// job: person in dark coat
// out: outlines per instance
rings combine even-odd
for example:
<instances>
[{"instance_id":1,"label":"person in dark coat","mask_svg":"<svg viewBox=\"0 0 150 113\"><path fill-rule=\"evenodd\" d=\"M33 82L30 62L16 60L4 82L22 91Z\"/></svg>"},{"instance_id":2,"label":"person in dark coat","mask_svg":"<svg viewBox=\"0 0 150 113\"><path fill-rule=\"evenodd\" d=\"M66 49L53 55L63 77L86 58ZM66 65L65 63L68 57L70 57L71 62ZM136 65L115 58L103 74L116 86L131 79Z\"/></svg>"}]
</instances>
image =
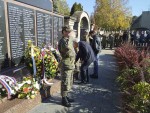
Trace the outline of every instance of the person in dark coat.
<instances>
[{"instance_id":1,"label":"person in dark coat","mask_svg":"<svg viewBox=\"0 0 150 113\"><path fill-rule=\"evenodd\" d=\"M103 34L102 37L102 43L101 41L102 45L102 49L105 49L106 47L107 39L106 35Z\"/></svg>"},{"instance_id":2,"label":"person in dark coat","mask_svg":"<svg viewBox=\"0 0 150 113\"><path fill-rule=\"evenodd\" d=\"M146 39L147 45L147 47L150 47L150 31L146 31L147 35Z\"/></svg>"},{"instance_id":3,"label":"person in dark coat","mask_svg":"<svg viewBox=\"0 0 150 113\"><path fill-rule=\"evenodd\" d=\"M78 42L77 40L74 40L74 48L77 48L77 46L79 50L76 56L75 63L76 65L76 63L80 58L81 62L80 72L81 78L81 83L85 83L89 82L88 72L88 68L91 63L95 61L95 56L93 51L91 47L87 42L83 41Z\"/></svg>"},{"instance_id":4,"label":"person in dark coat","mask_svg":"<svg viewBox=\"0 0 150 113\"><path fill-rule=\"evenodd\" d=\"M128 36L128 32L126 30L123 34L123 38L122 36L123 40L123 43L126 43L127 42L129 37Z\"/></svg>"},{"instance_id":5,"label":"person in dark coat","mask_svg":"<svg viewBox=\"0 0 150 113\"><path fill-rule=\"evenodd\" d=\"M110 46L111 51L112 50L114 43L114 38L112 34L109 34L109 38L108 38Z\"/></svg>"},{"instance_id":6,"label":"person in dark coat","mask_svg":"<svg viewBox=\"0 0 150 113\"><path fill-rule=\"evenodd\" d=\"M98 79L98 72L99 66L98 62L99 58L99 54L101 51L101 47L102 49L101 44L101 37L96 34L96 30L94 31L90 31L91 37L93 38L91 46L94 52L95 58L96 60L94 62L94 74L90 75L91 79L92 78Z\"/></svg>"}]
</instances>

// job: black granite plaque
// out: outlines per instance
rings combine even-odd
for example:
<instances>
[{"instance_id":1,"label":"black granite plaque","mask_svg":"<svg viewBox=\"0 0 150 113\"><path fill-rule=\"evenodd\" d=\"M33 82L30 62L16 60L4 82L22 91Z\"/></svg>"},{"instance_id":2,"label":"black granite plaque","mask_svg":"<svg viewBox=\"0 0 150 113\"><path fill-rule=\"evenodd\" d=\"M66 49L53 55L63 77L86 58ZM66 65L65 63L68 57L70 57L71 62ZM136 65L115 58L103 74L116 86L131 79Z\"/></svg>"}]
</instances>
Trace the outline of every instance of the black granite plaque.
<instances>
[{"instance_id":1,"label":"black granite plaque","mask_svg":"<svg viewBox=\"0 0 150 113\"><path fill-rule=\"evenodd\" d=\"M52 36L52 28L53 30L52 23L52 16L49 14L48 14L41 12L37 11L36 15L37 17L37 33L38 47L42 48L44 45L49 45L50 44L51 46Z\"/></svg>"},{"instance_id":2,"label":"black granite plaque","mask_svg":"<svg viewBox=\"0 0 150 113\"><path fill-rule=\"evenodd\" d=\"M54 47L57 47L57 44L59 40L58 41L59 28L59 17L55 16L54 17L54 26L53 30L54 28L53 32L54 30L53 35L53 43Z\"/></svg>"},{"instance_id":3,"label":"black granite plaque","mask_svg":"<svg viewBox=\"0 0 150 113\"><path fill-rule=\"evenodd\" d=\"M58 39L59 41L62 36L62 30L63 22L63 18L61 17L59 17L59 22L58 35Z\"/></svg>"},{"instance_id":4,"label":"black granite plaque","mask_svg":"<svg viewBox=\"0 0 150 113\"><path fill-rule=\"evenodd\" d=\"M54 16L54 35L53 33L54 38L53 39L54 47L57 47L57 42L61 39L62 35L62 30L63 22L63 18L61 17Z\"/></svg>"},{"instance_id":5,"label":"black granite plaque","mask_svg":"<svg viewBox=\"0 0 150 113\"><path fill-rule=\"evenodd\" d=\"M23 29L24 37L25 49L27 46L28 40L31 40L35 46L35 26L34 15L34 11L30 9L24 8L23 9Z\"/></svg>"},{"instance_id":6,"label":"black granite plaque","mask_svg":"<svg viewBox=\"0 0 150 113\"><path fill-rule=\"evenodd\" d=\"M40 8L50 11L52 11L52 2L49 0L15 0L29 5L30 5Z\"/></svg>"},{"instance_id":7,"label":"black granite plaque","mask_svg":"<svg viewBox=\"0 0 150 113\"><path fill-rule=\"evenodd\" d=\"M1 69L1 68L5 68L9 66L8 56L7 49L7 45L6 34L5 25L5 21L4 6L4 2L1 0L0 1L0 71Z\"/></svg>"},{"instance_id":8,"label":"black granite plaque","mask_svg":"<svg viewBox=\"0 0 150 113\"><path fill-rule=\"evenodd\" d=\"M10 40L11 54L13 63L16 65L17 65L24 62L21 61L23 61L24 51L27 45L27 41L29 40L33 40L31 41L35 42L35 38L34 23L34 11L30 9L20 6L15 5L10 3L8 3L8 10L9 24Z\"/></svg>"}]
</instances>

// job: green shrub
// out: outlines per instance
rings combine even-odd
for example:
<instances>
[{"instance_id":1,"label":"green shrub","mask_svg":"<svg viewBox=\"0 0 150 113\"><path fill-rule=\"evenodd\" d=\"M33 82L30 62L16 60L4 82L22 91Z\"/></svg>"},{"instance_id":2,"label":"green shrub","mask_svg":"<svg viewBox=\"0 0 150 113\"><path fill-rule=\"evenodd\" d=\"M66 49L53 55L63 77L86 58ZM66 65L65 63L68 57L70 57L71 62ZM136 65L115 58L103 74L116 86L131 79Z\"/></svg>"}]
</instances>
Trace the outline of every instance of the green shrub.
<instances>
[{"instance_id":1,"label":"green shrub","mask_svg":"<svg viewBox=\"0 0 150 113\"><path fill-rule=\"evenodd\" d=\"M150 84L146 82L139 82L139 83L134 85L132 88L135 93L135 95L133 95L133 101L130 103L131 107L138 111L138 112L143 113L150 113Z\"/></svg>"},{"instance_id":2,"label":"green shrub","mask_svg":"<svg viewBox=\"0 0 150 113\"><path fill-rule=\"evenodd\" d=\"M122 70L121 74L119 75L121 76L118 76L117 80L121 85L121 89L124 90L128 90L126 89L130 88L141 80L139 75L140 71L138 68L136 68L130 69L129 68Z\"/></svg>"}]
</instances>

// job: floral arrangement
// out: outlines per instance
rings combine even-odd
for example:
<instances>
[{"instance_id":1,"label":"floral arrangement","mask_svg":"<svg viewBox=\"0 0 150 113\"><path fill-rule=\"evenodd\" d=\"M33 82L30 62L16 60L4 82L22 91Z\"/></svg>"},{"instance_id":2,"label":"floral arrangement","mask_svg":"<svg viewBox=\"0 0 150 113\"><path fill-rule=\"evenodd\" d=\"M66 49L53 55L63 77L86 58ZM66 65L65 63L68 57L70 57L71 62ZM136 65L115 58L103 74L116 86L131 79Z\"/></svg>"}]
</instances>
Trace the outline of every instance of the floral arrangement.
<instances>
[{"instance_id":1,"label":"floral arrangement","mask_svg":"<svg viewBox=\"0 0 150 113\"><path fill-rule=\"evenodd\" d=\"M30 99L36 98L35 97L37 94L40 88L40 87L37 81L35 81L35 79L31 77L24 77L22 83L18 84L18 87L15 88L18 90L18 98L21 99L25 98Z\"/></svg>"},{"instance_id":2,"label":"floral arrangement","mask_svg":"<svg viewBox=\"0 0 150 113\"><path fill-rule=\"evenodd\" d=\"M42 72L42 66L41 51L39 47L38 49L38 47L33 45L31 41L29 39L28 44L28 45L25 51L25 55L24 53L25 57L25 62L27 66L31 73L31 74L35 73L33 71L33 62L32 57L33 55L34 59L36 67L36 76L39 77L41 76ZM31 50L33 50L33 54L32 55Z\"/></svg>"},{"instance_id":3,"label":"floral arrangement","mask_svg":"<svg viewBox=\"0 0 150 113\"><path fill-rule=\"evenodd\" d=\"M7 94L8 95L8 99L12 99L10 98L14 95L18 95L18 98L22 99L24 98L31 99L35 98L35 97L37 94L40 88L39 84L34 78L30 77L23 77L23 81L21 83L17 83L17 81L13 78L8 76L0 75L0 98L1 100L4 96L5 98Z\"/></svg>"},{"instance_id":4,"label":"floral arrangement","mask_svg":"<svg viewBox=\"0 0 150 113\"><path fill-rule=\"evenodd\" d=\"M2 84L0 84L0 99L2 99L2 98L7 96L7 94L6 90Z\"/></svg>"},{"instance_id":5,"label":"floral arrangement","mask_svg":"<svg viewBox=\"0 0 150 113\"><path fill-rule=\"evenodd\" d=\"M44 84L45 82L47 85L51 85L54 83L49 83L47 79L50 79L55 77L57 73L58 63L60 59L60 57L59 52L55 49L49 46L49 48L47 49L45 48L41 49L36 46L33 45L31 41L28 41L28 45L25 52L24 57L25 55L25 60L26 64L30 71L33 76L34 77L24 77L22 82L21 83L17 83L17 82L14 78L0 75L0 97L2 97L6 95L7 94L9 99L13 95L18 95L18 98L23 99L23 98L32 99L36 96L40 88L38 87L40 87L38 81L40 81ZM36 81L35 79L33 78L36 78ZM3 76L3 80L2 78Z\"/></svg>"},{"instance_id":6,"label":"floral arrangement","mask_svg":"<svg viewBox=\"0 0 150 113\"><path fill-rule=\"evenodd\" d=\"M17 85L17 80L16 82L15 78L3 75L0 75L0 96L2 97L6 95L7 95L8 99L10 99L13 94L14 96L17 92L15 88Z\"/></svg>"},{"instance_id":7,"label":"floral arrangement","mask_svg":"<svg viewBox=\"0 0 150 113\"><path fill-rule=\"evenodd\" d=\"M58 65L58 63L53 53L53 52L56 53L57 53L56 50L51 47L48 49L44 48L41 50L36 46L34 46L31 42L30 40L28 43L28 46L25 52L25 60L26 64L31 71L32 75L34 72L32 71L36 70L36 77L42 78L41 77L41 76L43 73L44 71L45 73L45 74L48 79L50 78L54 78L56 74ZM33 64L34 64L32 57L34 57L35 65L36 68L35 69ZM33 53L32 51L33 49Z\"/></svg>"},{"instance_id":8,"label":"floral arrangement","mask_svg":"<svg viewBox=\"0 0 150 113\"><path fill-rule=\"evenodd\" d=\"M56 77L55 76L57 71L58 63L51 51L47 49L43 49L42 53L43 59L45 70L45 74L48 79Z\"/></svg>"}]
</instances>

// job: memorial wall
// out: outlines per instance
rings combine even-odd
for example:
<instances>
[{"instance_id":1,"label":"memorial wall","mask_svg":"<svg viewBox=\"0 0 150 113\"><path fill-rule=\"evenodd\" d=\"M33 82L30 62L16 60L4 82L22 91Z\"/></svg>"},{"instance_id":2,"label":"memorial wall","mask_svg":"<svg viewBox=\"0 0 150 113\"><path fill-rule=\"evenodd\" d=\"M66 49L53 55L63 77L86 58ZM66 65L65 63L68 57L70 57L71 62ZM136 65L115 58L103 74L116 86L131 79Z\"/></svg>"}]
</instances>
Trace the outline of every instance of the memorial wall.
<instances>
[{"instance_id":1,"label":"memorial wall","mask_svg":"<svg viewBox=\"0 0 150 113\"><path fill-rule=\"evenodd\" d=\"M56 48L57 43L61 36L61 30L63 23L63 16L58 14L53 13L52 8L52 1L50 0L0 0L0 72L7 69L7 68L19 66L24 64L24 57L23 59L25 48L26 50L28 40L32 40L33 43L41 48L44 46L42 45L48 44L52 45Z\"/></svg>"},{"instance_id":2,"label":"memorial wall","mask_svg":"<svg viewBox=\"0 0 150 113\"><path fill-rule=\"evenodd\" d=\"M0 67L3 68L8 67L9 66L8 59L7 44L6 32L5 27L5 17L4 6L4 2L1 0L0 1Z\"/></svg>"}]
</instances>

